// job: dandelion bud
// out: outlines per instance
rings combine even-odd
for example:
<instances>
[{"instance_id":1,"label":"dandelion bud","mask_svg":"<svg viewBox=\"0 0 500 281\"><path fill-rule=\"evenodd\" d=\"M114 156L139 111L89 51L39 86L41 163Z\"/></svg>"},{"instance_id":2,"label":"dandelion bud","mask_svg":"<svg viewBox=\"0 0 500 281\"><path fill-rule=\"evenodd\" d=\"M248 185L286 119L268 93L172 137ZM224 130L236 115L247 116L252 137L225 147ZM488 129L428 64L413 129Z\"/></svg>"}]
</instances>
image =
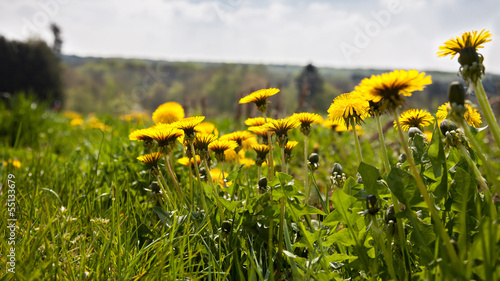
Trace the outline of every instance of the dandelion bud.
<instances>
[{"instance_id":1,"label":"dandelion bud","mask_svg":"<svg viewBox=\"0 0 500 281\"><path fill-rule=\"evenodd\" d=\"M407 157L405 153L403 153L399 156L398 160L398 164L399 163L403 164L405 161L406 163Z\"/></svg>"},{"instance_id":2,"label":"dandelion bud","mask_svg":"<svg viewBox=\"0 0 500 281\"><path fill-rule=\"evenodd\" d=\"M221 225L221 230L223 234L228 234L230 233L232 228L232 224L231 222L226 220L227 221L223 221Z\"/></svg>"},{"instance_id":3,"label":"dandelion bud","mask_svg":"<svg viewBox=\"0 0 500 281\"><path fill-rule=\"evenodd\" d=\"M442 134L446 136L446 133L450 131L454 131L457 130L458 126L453 122L447 119L444 119L440 124L440 129Z\"/></svg>"},{"instance_id":4,"label":"dandelion bud","mask_svg":"<svg viewBox=\"0 0 500 281\"><path fill-rule=\"evenodd\" d=\"M459 58L458 59L459 63L463 66L468 65L472 65L474 62L479 63L480 61L479 55L474 47L464 47L460 52Z\"/></svg>"},{"instance_id":5,"label":"dandelion bud","mask_svg":"<svg viewBox=\"0 0 500 281\"><path fill-rule=\"evenodd\" d=\"M159 193L160 193L160 187L157 181L153 181L150 185L150 186L152 193L156 194Z\"/></svg>"},{"instance_id":6,"label":"dandelion bud","mask_svg":"<svg viewBox=\"0 0 500 281\"><path fill-rule=\"evenodd\" d=\"M463 86L460 82L456 81L450 84L448 91L448 99L450 103L450 105L455 104L460 105L464 105L465 103L465 91Z\"/></svg>"},{"instance_id":7,"label":"dandelion bud","mask_svg":"<svg viewBox=\"0 0 500 281\"><path fill-rule=\"evenodd\" d=\"M387 223L391 222L389 221L396 222L395 212L394 205L391 204L388 208L385 213L385 219L386 223Z\"/></svg>"},{"instance_id":8,"label":"dandelion bud","mask_svg":"<svg viewBox=\"0 0 500 281\"><path fill-rule=\"evenodd\" d=\"M200 167L199 170L200 178L202 179L206 179L207 175L207 172L205 168L204 167Z\"/></svg>"},{"instance_id":9,"label":"dandelion bud","mask_svg":"<svg viewBox=\"0 0 500 281\"><path fill-rule=\"evenodd\" d=\"M317 164L319 161L319 157L317 153L311 153L309 157L309 162L312 164Z\"/></svg>"},{"instance_id":10,"label":"dandelion bud","mask_svg":"<svg viewBox=\"0 0 500 281\"><path fill-rule=\"evenodd\" d=\"M341 165L342 164L336 163L333 165L332 174L333 176L335 173L339 175L343 173L343 169Z\"/></svg>"},{"instance_id":11,"label":"dandelion bud","mask_svg":"<svg viewBox=\"0 0 500 281\"><path fill-rule=\"evenodd\" d=\"M261 187L266 187L267 185L267 179L266 177L262 177L258 182L258 186Z\"/></svg>"},{"instance_id":12,"label":"dandelion bud","mask_svg":"<svg viewBox=\"0 0 500 281\"><path fill-rule=\"evenodd\" d=\"M371 215L375 215L379 210L378 205L378 200L375 195L368 195L366 198L366 203L368 211Z\"/></svg>"},{"instance_id":13,"label":"dandelion bud","mask_svg":"<svg viewBox=\"0 0 500 281\"><path fill-rule=\"evenodd\" d=\"M415 127L411 127L408 132L409 137L411 138L416 137L414 136L418 134L423 135L422 131L419 128Z\"/></svg>"}]
</instances>

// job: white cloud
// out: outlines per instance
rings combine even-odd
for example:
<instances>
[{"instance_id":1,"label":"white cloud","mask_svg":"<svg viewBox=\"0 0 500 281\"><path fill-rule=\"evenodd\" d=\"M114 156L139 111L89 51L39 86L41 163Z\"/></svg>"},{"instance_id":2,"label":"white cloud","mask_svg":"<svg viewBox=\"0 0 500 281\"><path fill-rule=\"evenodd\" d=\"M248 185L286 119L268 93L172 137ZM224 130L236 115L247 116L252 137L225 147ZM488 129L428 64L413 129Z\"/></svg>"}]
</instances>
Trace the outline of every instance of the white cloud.
<instances>
[{"instance_id":1,"label":"white cloud","mask_svg":"<svg viewBox=\"0 0 500 281\"><path fill-rule=\"evenodd\" d=\"M20 0L0 3L0 33L10 38L25 39L26 22L31 22L42 37L48 41L52 40L47 24L37 24L35 17L42 23L43 15L62 26L63 52L81 55L139 57L185 60L236 61L304 64L310 61L319 65L341 67L418 68L457 71L458 65L455 60L435 57L438 46L453 36L469 30L487 28L495 34L500 28L500 21L496 16L500 11L500 3L492 0L481 0L473 3L463 0L432 1L428 0L331 1L317 0L313 1L299 0L258 1L242 0L189 1L135 0L120 1L116 0L97 1L69 0ZM482 51L486 58L487 69L500 72L500 54L493 51L498 49L498 39L494 38ZM391 14L387 24L377 18L398 1L402 7L401 12ZM354 46L359 50L347 60L340 47L343 42ZM361 32L370 39L366 46L354 45ZM42 7L48 3L59 3L51 13Z\"/></svg>"}]
</instances>

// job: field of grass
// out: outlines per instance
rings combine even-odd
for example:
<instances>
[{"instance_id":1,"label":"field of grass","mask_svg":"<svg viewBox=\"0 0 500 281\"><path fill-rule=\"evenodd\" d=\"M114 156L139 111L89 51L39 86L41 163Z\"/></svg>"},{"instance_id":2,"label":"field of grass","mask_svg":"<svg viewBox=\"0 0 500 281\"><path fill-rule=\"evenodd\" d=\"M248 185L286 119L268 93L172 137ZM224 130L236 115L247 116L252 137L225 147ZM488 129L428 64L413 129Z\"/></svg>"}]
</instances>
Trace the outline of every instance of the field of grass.
<instances>
[{"instance_id":1,"label":"field of grass","mask_svg":"<svg viewBox=\"0 0 500 281\"><path fill-rule=\"evenodd\" d=\"M476 173L478 167L484 176L489 173L475 151L468 149L475 167L471 167L459 146L449 145L436 124L428 126L431 136L405 134L418 169L440 220L440 229L420 193L408 162L397 159L404 150L392 125L384 134L391 170L385 170L375 120L367 119L361 127L360 139L363 162L358 162L352 132L338 132L319 124L313 124L308 140L308 154L317 153L305 171L304 138L298 127L289 131L289 141L298 141L284 169L279 145L275 144L273 152L276 174L271 176L265 163L260 171L253 161L256 155L250 148L243 148L238 157L220 163L209 153L214 178L196 174L197 167L179 164L177 160L185 156L183 145L177 141L170 155L173 170L179 185L178 191L163 158L159 161L158 170L149 168L136 158L148 152L142 142L128 140L132 131L153 126L150 116L128 119L109 116L78 116L54 112L22 96L16 96L1 106L1 182L0 199L2 203L0 247L1 280L373 280L498 280L500 276L500 231L494 181L486 176L487 189L483 189ZM499 170L499 150L494 141L482 131L475 136L495 172ZM225 119L208 120L214 124L220 136L239 130L247 126ZM225 171L225 182L214 168ZM304 183L308 175L309 199ZM267 177L267 182L259 179L258 172ZM389 116L382 116L382 121L393 121Z\"/></svg>"}]
</instances>

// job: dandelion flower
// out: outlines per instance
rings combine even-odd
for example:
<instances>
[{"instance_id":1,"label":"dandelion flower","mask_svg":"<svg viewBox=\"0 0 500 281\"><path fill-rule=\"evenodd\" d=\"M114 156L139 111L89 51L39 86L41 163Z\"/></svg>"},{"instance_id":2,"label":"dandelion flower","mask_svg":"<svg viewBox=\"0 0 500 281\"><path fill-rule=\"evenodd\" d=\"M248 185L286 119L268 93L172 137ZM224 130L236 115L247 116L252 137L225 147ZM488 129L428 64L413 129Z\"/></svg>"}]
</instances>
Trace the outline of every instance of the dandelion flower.
<instances>
[{"instance_id":1,"label":"dandelion flower","mask_svg":"<svg viewBox=\"0 0 500 281\"><path fill-rule=\"evenodd\" d=\"M266 157L270 150L269 146L267 145L260 144L256 144L252 146L252 148L257 154L256 160L255 161L258 166L262 165L266 160Z\"/></svg>"},{"instance_id":2,"label":"dandelion flower","mask_svg":"<svg viewBox=\"0 0 500 281\"><path fill-rule=\"evenodd\" d=\"M267 123L265 121L266 119L262 117L257 117L255 118L249 118L244 121L245 125L252 127L259 126L261 126ZM267 122L270 122L274 119L270 118L267 118Z\"/></svg>"},{"instance_id":3,"label":"dandelion flower","mask_svg":"<svg viewBox=\"0 0 500 281\"><path fill-rule=\"evenodd\" d=\"M83 124L84 122L85 121L81 118L76 118L74 119L73 119L70 121L70 125L73 126L79 126Z\"/></svg>"},{"instance_id":4,"label":"dandelion flower","mask_svg":"<svg viewBox=\"0 0 500 281\"><path fill-rule=\"evenodd\" d=\"M288 141L284 148L285 156L285 157L287 160L288 161L291 157L291 153L294 147L295 148L298 144L298 142L296 141Z\"/></svg>"},{"instance_id":5,"label":"dandelion flower","mask_svg":"<svg viewBox=\"0 0 500 281\"><path fill-rule=\"evenodd\" d=\"M157 141L159 147L166 147L174 144L176 139L183 135L182 131L170 125L162 123L160 123L153 127L146 129L147 130L146 134L151 138Z\"/></svg>"},{"instance_id":6,"label":"dandelion flower","mask_svg":"<svg viewBox=\"0 0 500 281\"><path fill-rule=\"evenodd\" d=\"M288 131L297 127L301 124L300 123L297 119L288 117L290 118L287 118L274 120L271 122L264 125L265 126L269 129L269 131L273 132L276 134L279 146L282 147L285 145L288 140Z\"/></svg>"},{"instance_id":7,"label":"dandelion flower","mask_svg":"<svg viewBox=\"0 0 500 281\"><path fill-rule=\"evenodd\" d=\"M225 160L225 156L224 152L227 150L233 150L238 147L238 144L234 141L229 140L225 139L218 139L220 140L216 140L211 143L210 143L208 147L210 151L214 152L215 154L216 159L220 162Z\"/></svg>"},{"instance_id":8,"label":"dandelion flower","mask_svg":"<svg viewBox=\"0 0 500 281\"><path fill-rule=\"evenodd\" d=\"M72 119L80 119L82 118L81 114L80 114L76 112L70 111L66 111L62 114L67 118Z\"/></svg>"},{"instance_id":9,"label":"dandelion flower","mask_svg":"<svg viewBox=\"0 0 500 281\"><path fill-rule=\"evenodd\" d=\"M208 134L212 134L216 136L218 136L219 133L214 124L210 122L203 122L196 126L196 131L202 133Z\"/></svg>"},{"instance_id":10,"label":"dandelion flower","mask_svg":"<svg viewBox=\"0 0 500 281\"><path fill-rule=\"evenodd\" d=\"M195 151L203 152L208 151L208 147L210 143L214 142L216 140L216 136L212 134L208 134L202 133L201 134L197 134L195 137L194 142Z\"/></svg>"},{"instance_id":11,"label":"dandelion flower","mask_svg":"<svg viewBox=\"0 0 500 281\"><path fill-rule=\"evenodd\" d=\"M134 131L129 134L129 138L130 140L145 141L152 140L152 138L148 135L149 129L139 129Z\"/></svg>"},{"instance_id":12,"label":"dandelion flower","mask_svg":"<svg viewBox=\"0 0 500 281\"><path fill-rule=\"evenodd\" d=\"M471 126L478 128L482 122L481 117L478 111L467 103L465 103L466 111L464 115L464 118L467 123ZM439 123L440 122L448 117L449 112L451 109L449 102L446 103L438 107L438 112L437 110L436 117L439 119Z\"/></svg>"},{"instance_id":13,"label":"dandelion flower","mask_svg":"<svg viewBox=\"0 0 500 281\"><path fill-rule=\"evenodd\" d=\"M267 143L268 141L268 137L267 133L269 132L269 128L264 125L260 125L262 126L253 126L248 128L248 131L250 131L256 134L261 137L262 140ZM270 133L271 135L275 133L271 131Z\"/></svg>"},{"instance_id":14,"label":"dandelion flower","mask_svg":"<svg viewBox=\"0 0 500 281\"><path fill-rule=\"evenodd\" d=\"M402 113L399 118L401 125L402 131L408 131L412 127L418 127L421 131L425 127L433 123L434 119L430 113L425 110L415 109L411 109ZM396 121L394 121L394 127L398 127Z\"/></svg>"},{"instance_id":15,"label":"dandelion flower","mask_svg":"<svg viewBox=\"0 0 500 281\"><path fill-rule=\"evenodd\" d=\"M3 161L3 164L4 166L11 165L15 168L20 168L21 166L21 162L19 160L13 159L15 160L9 159L7 161Z\"/></svg>"},{"instance_id":16,"label":"dandelion flower","mask_svg":"<svg viewBox=\"0 0 500 281\"><path fill-rule=\"evenodd\" d=\"M346 93L336 97L328 110L329 116L331 120L341 122L343 120L348 128L351 125L358 124L368 116L368 112L369 106L368 102L364 99L356 92L352 92L350 93Z\"/></svg>"},{"instance_id":17,"label":"dandelion flower","mask_svg":"<svg viewBox=\"0 0 500 281\"><path fill-rule=\"evenodd\" d=\"M194 160L191 156L191 158L185 157L179 158L177 162L182 165L187 166L190 164L190 165L194 165ZM201 162L200 156L198 155L196 155L196 160L199 165Z\"/></svg>"},{"instance_id":18,"label":"dandelion flower","mask_svg":"<svg viewBox=\"0 0 500 281\"><path fill-rule=\"evenodd\" d=\"M147 154L137 157L138 160L144 163L149 167L152 169L158 165L158 161L162 158L162 153L158 152L154 152L154 153Z\"/></svg>"},{"instance_id":19,"label":"dandelion flower","mask_svg":"<svg viewBox=\"0 0 500 281\"><path fill-rule=\"evenodd\" d=\"M358 86L354 89L359 92L365 99L374 103L382 102L381 109L395 109L404 103L404 96L411 96L414 91L419 91L423 90L425 86L432 83L431 76L425 76L425 72L419 72L416 70L395 70L395 71L378 75L373 75L369 78L363 79Z\"/></svg>"},{"instance_id":20,"label":"dandelion flower","mask_svg":"<svg viewBox=\"0 0 500 281\"><path fill-rule=\"evenodd\" d=\"M310 134L311 128L311 124L314 123L319 123L323 121L321 116L317 114L313 113L296 113L292 115L292 119L293 118L297 119L300 123L300 130L302 134L306 136Z\"/></svg>"},{"instance_id":21,"label":"dandelion flower","mask_svg":"<svg viewBox=\"0 0 500 281\"><path fill-rule=\"evenodd\" d=\"M463 33L461 37L456 37L455 39L451 39L445 42L444 45L439 47L438 57L444 57L450 55L452 59L455 55L460 54L463 49L467 47L473 47L477 52L478 48L483 48L482 44L486 43L491 41L492 34L484 29L479 32L477 31L467 32Z\"/></svg>"},{"instance_id":22,"label":"dandelion flower","mask_svg":"<svg viewBox=\"0 0 500 281\"><path fill-rule=\"evenodd\" d=\"M195 127L201 123L205 118L204 116L194 116L196 117L191 117L185 118L176 122L172 123L172 126L179 129L183 130L185 135L186 140L193 140L194 138L195 131Z\"/></svg>"},{"instance_id":23,"label":"dandelion flower","mask_svg":"<svg viewBox=\"0 0 500 281\"><path fill-rule=\"evenodd\" d=\"M240 99L239 104L250 103L255 103L259 111L263 112L262 113L266 112L267 108L267 99L272 96L279 92L281 90L274 88L270 88L268 89L262 89L254 92Z\"/></svg>"},{"instance_id":24,"label":"dandelion flower","mask_svg":"<svg viewBox=\"0 0 500 281\"><path fill-rule=\"evenodd\" d=\"M185 113L183 107L179 104L175 102L168 102L159 106L153 113L152 118L156 125L157 124L162 123L166 124L170 124L178 121L183 119L185 115Z\"/></svg>"}]
</instances>

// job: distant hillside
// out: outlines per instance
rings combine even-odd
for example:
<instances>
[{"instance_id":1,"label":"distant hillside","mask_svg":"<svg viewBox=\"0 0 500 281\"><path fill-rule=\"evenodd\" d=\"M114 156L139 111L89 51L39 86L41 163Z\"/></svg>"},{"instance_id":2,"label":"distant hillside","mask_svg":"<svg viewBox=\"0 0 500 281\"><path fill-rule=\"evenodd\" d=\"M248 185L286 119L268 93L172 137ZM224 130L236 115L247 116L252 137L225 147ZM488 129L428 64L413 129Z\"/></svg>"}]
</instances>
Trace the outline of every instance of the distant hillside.
<instances>
[{"instance_id":1,"label":"distant hillside","mask_svg":"<svg viewBox=\"0 0 500 281\"><path fill-rule=\"evenodd\" d=\"M275 110L275 114L289 114L298 110L312 110L324 115L334 97L342 93L351 91L363 78L389 71L391 69L348 69L319 67L317 70L322 79L322 91L313 97L300 98L300 94L296 81L305 66L291 65L274 65L223 63L158 61L152 60L66 56L62 57L64 68L64 78L66 99L65 108L82 112L123 113L133 109L153 111L158 105L167 101L176 101L182 104L188 112L213 116L223 114L230 116L244 117L256 114L254 107L237 106L239 98L255 90L267 87L279 87L282 93L273 97L271 108ZM408 107L421 107L434 113L438 106L446 101L447 89L450 82L460 80L456 73L428 71L434 83L421 92L408 99ZM489 75L483 80L488 95L498 97L498 90L500 83L500 75ZM472 94L468 99L475 100Z\"/></svg>"}]
</instances>

